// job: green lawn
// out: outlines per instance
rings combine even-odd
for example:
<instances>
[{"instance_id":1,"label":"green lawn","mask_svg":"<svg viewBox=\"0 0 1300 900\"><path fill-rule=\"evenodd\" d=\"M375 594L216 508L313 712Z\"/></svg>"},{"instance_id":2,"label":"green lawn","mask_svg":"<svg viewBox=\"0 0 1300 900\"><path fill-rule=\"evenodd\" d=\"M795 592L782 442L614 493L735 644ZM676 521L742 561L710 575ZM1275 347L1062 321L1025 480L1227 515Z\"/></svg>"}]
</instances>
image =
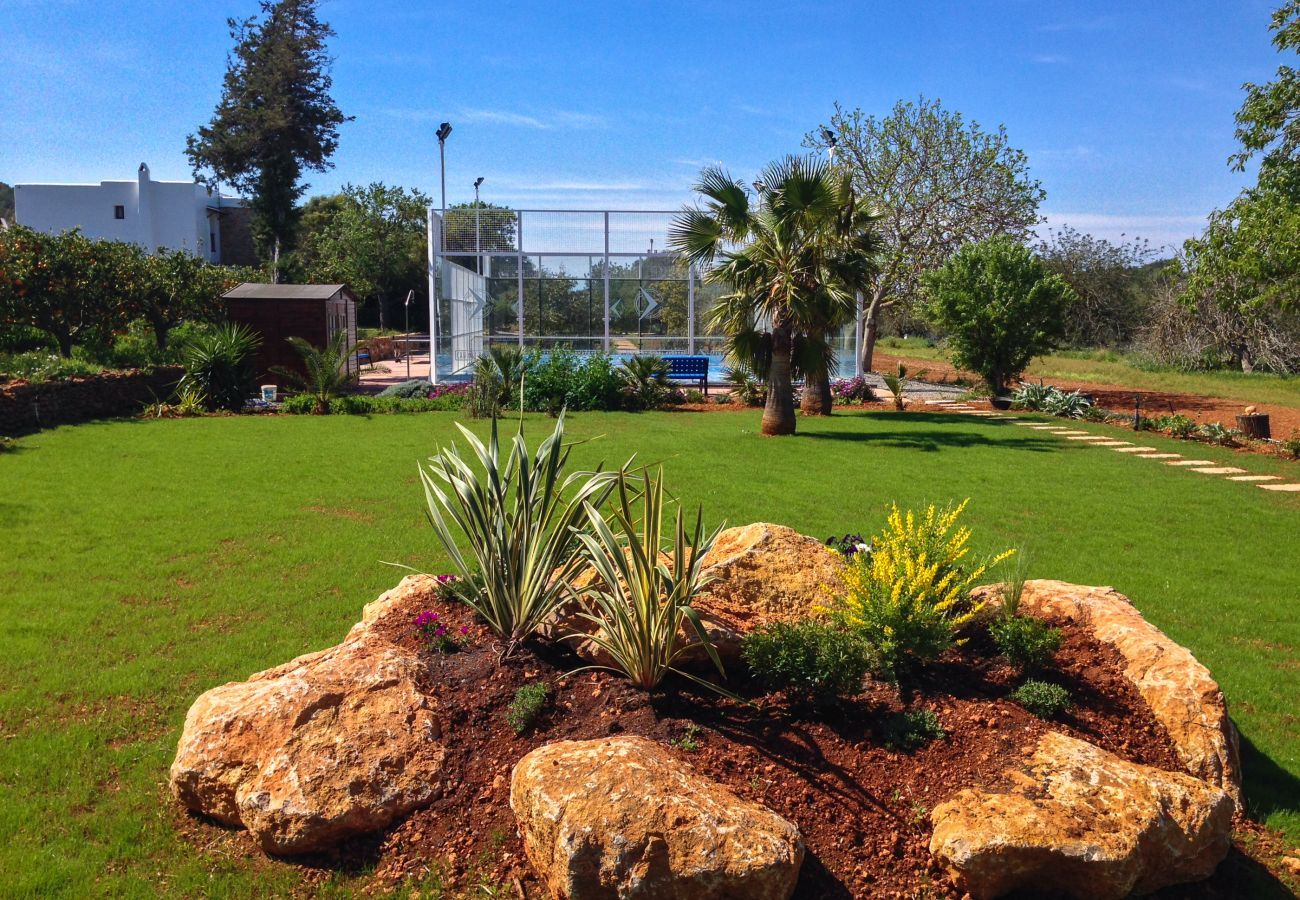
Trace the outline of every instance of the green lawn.
<instances>
[{"instance_id":1,"label":"green lawn","mask_svg":"<svg viewBox=\"0 0 1300 900\"><path fill-rule=\"evenodd\" d=\"M1199 372L1191 373L1143 368L1124 356L1110 351L1068 351L1035 358L1024 375L1025 379L1066 380L1127 387L1133 389L1187 394L1239 401L1244 404L1273 404L1300 409L1300 377L1286 377L1265 373L1248 374L1231 371ZM878 345L881 353L923 360L947 360L945 352L923 340L886 338Z\"/></svg>"},{"instance_id":2,"label":"green lawn","mask_svg":"<svg viewBox=\"0 0 1300 900\"><path fill-rule=\"evenodd\" d=\"M204 834L202 845L177 835L185 820L167 799L165 779L186 709L200 691L338 641L366 603L401 577L381 560L440 570L417 483L415 462L452 434L452 414L371 417L255 417L89 424L26 437L0 459L0 597L10 625L0 633L0 894L227 895L288 892L301 887L302 870L242 855L239 842ZM665 465L672 489L716 522L778 521L818 536L877 527L890 500L912 505L971 497L968 517L981 550L1021 545L1032 553L1034 575L1118 587L1174 638L1190 646L1221 680L1244 738L1248 800L1259 816L1300 844L1300 722L1296 715L1300 659L1300 496L1275 494L1000 423L941 414L845 414L801 423L795 439L758 437L758 412L741 413L573 415L569 427L575 437L601 437L576 449L577 462L621 461L630 454ZM1300 474L1291 463L1143 436L1145 442L1270 473ZM358 882L342 876L330 884L347 890ZM550 423L533 417L536 437Z\"/></svg>"}]
</instances>

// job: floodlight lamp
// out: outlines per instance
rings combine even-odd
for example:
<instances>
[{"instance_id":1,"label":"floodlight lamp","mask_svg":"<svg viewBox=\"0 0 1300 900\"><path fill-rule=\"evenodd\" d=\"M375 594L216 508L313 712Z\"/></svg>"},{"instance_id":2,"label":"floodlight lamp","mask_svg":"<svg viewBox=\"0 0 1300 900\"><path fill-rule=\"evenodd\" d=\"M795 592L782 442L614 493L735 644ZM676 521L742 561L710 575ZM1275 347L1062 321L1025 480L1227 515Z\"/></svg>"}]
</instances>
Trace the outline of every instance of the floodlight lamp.
<instances>
[{"instance_id":1,"label":"floodlight lamp","mask_svg":"<svg viewBox=\"0 0 1300 900\"><path fill-rule=\"evenodd\" d=\"M824 127L821 130L822 136L828 148L834 148L837 146L838 140L835 132L828 128Z\"/></svg>"},{"instance_id":2,"label":"floodlight lamp","mask_svg":"<svg viewBox=\"0 0 1300 900\"><path fill-rule=\"evenodd\" d=\"M437 138L440 143L444 142L451 133L453 129L449 122L443 122L440 125L436 133Z\"/></svg>"}]
</instances>

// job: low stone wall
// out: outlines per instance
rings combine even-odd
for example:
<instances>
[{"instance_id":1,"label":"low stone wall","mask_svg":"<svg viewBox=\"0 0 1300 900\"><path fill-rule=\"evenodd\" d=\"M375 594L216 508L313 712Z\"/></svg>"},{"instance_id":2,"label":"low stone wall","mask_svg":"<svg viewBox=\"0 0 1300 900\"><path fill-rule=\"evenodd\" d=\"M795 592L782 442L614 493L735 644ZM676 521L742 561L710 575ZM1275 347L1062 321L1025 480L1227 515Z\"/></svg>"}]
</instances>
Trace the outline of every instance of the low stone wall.
<instances>
[{"instance_id":1,"label":"low stone wall","mask_svg":"<svg viewBox=\"0 0 1300 900\"><path fill-rule=\"evenodd\" d=\"M0 384L0 436L16 436L65 424L72 424L98 418L118 417L136 415L145 404L169 397L183 373L182 367L159 367L152 370L133 370L72 378L40 384L18 381Z\"/></svg>"}]
</instances>

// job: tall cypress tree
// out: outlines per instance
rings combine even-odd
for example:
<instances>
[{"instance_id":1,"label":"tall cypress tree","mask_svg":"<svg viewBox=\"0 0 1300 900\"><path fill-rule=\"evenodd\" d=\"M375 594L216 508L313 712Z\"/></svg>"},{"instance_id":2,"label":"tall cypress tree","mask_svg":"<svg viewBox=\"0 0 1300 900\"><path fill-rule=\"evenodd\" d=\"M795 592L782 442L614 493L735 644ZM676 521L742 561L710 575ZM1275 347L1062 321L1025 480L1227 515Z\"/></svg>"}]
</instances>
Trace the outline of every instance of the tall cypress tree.
<instances>
[{"instance_id":1,"label":"tall cypress tree","mask_svg":"<svg viewBox=\"0 0 1300 900\"><path fill-rule=\"evenodd\" d=\"M281 255L292 247L299 214L297 202L308 186L300 181L304 170L326 172L338 143L338 127L353 118L344 116L329 94L332 87L327 41L335 32L317 17L317 0L261 0L261 17L227 20L235 46L228 58L222 93L211 122L187 138L187 154L197 177L206 174L209 183L225 182L250 198L257 240L272 263L273 278L279 281Z\"/></svg>"}]
</instances>

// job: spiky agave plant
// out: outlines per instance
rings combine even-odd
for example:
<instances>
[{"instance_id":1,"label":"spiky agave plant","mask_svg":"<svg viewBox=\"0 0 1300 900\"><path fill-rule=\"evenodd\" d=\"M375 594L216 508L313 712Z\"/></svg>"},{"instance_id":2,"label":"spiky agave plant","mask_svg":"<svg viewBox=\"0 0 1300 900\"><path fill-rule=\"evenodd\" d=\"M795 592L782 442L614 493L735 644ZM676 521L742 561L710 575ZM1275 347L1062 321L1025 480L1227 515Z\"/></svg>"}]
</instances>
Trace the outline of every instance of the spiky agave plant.
<instances>
[{"instance_id":1,"label":"spiky agave plant","mask_svg":"<svg viewBox=\"0 0 1300 900\"><path fill-rule=\"evenodd\" d=\"M579 614L599 627L595 634L581 636L603 650L613 662L610 666L589 666L622 672L638 688L653 691L670 671L715 690L721 688L677 668L676 663L693 646L678 637L683 625L693 631L720 674L726 676L720 659L692 603L711 578L702 574L702 560L716 540L722 526L705 535L699 510L694 525L688 532L683 509L677 504L670 545L663 549L664 501L662 468L653 476L646 470L635 480L624 470L617 474L617 503L607 519L592 503L587 506L591 529L579 535L585 557L600 578L580 594L591 602L590 611ZM634 510L638 502L641 508L639 517Z\"/></svg>"},{"instance_id":2,"label":"spiky agave plant","mask_svg":"<svg viewBox=\"0 0 1300 900\"><path fill-rule=\"evenodd\" d=\"M564 417L561 413L552 433L530 454L521 425L504 457L495 417L487 445L457 422L457 426L470 448L467 459L455 444L441 449L420 471L431 525L462 581L458 586L459 598L476 611L503 643L502 658L507 658L550 617L567 596L568 584L584 564L578 553L578 535L588 527L590 510L604 504L616 483L618 472L564 472L571 448L564 445ZM464 534L470 551L464 553L456 541L455 530Z\"/></svg>"}]
</instances>

